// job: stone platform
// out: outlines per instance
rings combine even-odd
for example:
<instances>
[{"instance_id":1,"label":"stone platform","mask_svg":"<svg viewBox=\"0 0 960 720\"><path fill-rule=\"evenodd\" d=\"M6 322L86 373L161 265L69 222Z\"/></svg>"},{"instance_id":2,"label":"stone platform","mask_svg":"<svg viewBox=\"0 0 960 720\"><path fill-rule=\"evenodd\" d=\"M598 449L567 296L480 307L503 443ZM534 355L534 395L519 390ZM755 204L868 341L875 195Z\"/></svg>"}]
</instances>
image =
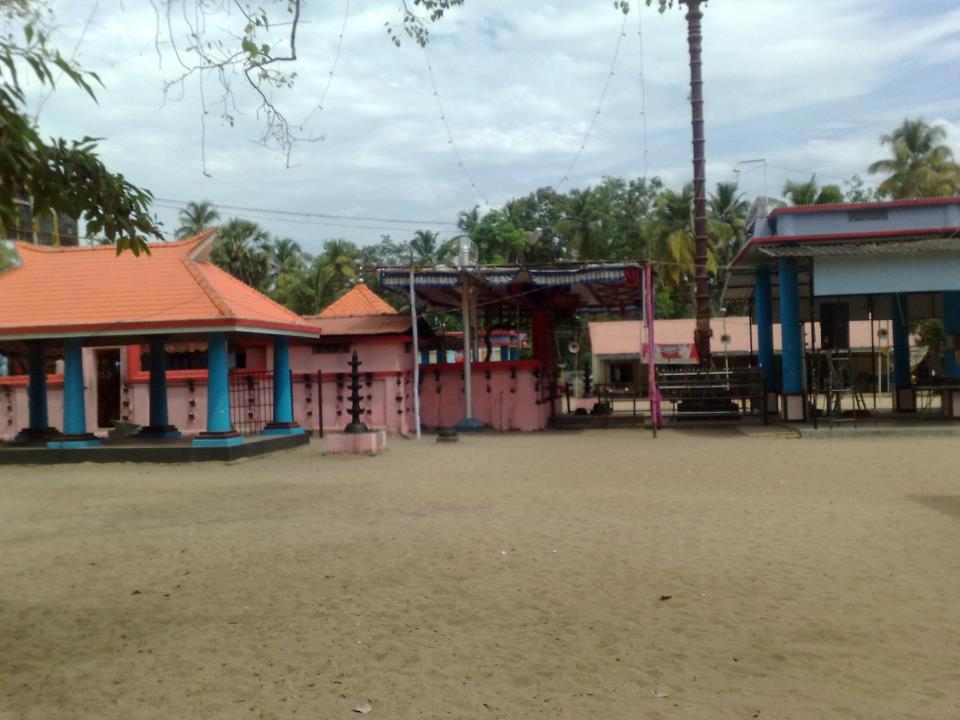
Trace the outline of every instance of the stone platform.
<instances>
[{"instance_id":1,"label":"stone platform","mask_svg":"<svg viewBox=\"0 0 960 720\"><path fill-rule=\"evenodd\" d=\"M154 463L184 463L210 461L231 461L292 448L309 443L309 434L278 436L244 436L242 443L230 446L200 447L192 445L190 438L180 438L168 440L143 440L135 438L113 439L107 437L101 445L81 448L49 448L43 445L22 445L8 444L0 445L0 465L11 464L49 464L91 462L100 463L123 462Z\"/></svg>"},{"instance_id":2,"label":"stone platform","mask_svg":"<svg viewBox=\"0 0 960 720\"><path fill-rule=\"evenodd\" d=\"M364 433L325 432L323 440L324 454L358 454L375 455L384 450L387 444L387 434L385 430L372 430Z\"/></svg>"}]
</instances>

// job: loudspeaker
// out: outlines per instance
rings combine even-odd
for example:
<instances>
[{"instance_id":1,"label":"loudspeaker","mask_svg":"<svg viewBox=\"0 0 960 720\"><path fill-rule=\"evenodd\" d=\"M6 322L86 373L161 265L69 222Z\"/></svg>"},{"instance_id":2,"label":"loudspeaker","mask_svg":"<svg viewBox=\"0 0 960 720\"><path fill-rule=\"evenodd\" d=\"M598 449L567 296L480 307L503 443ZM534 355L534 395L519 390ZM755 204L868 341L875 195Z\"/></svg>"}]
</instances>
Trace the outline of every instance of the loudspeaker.
<instances>
[{"instance_id":1,"label":"loudspeaker","mask_svg":"<svg viewBox=\"0 0 960 720\"><path fill-rule=\"evenodd\" d=\"M839 350L848 350L850 346L849 333L849 321L850 311L848 303L830 303L820 305L820 321L821 345L822 349Z\"/></svg>"}]
</instances>

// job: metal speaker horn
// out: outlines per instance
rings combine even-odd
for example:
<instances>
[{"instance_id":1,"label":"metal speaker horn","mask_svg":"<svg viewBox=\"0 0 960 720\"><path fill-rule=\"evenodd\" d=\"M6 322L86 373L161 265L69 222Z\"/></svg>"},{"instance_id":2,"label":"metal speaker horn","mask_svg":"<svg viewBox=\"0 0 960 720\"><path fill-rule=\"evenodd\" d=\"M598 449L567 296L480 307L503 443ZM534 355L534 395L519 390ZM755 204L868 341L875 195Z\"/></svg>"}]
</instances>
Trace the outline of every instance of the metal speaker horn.
<instances>
[{"instance_id":1,"label":"metal speaker horn","mask_svg":"<svg viewBox=\"0 0 960 720\"><path fill-rule=\"evenodd\" d=\"M577 354L580 349L579 343L575 341L571 341L568 345L568 351L572 354Z\"/></svg>"}]
</instances>

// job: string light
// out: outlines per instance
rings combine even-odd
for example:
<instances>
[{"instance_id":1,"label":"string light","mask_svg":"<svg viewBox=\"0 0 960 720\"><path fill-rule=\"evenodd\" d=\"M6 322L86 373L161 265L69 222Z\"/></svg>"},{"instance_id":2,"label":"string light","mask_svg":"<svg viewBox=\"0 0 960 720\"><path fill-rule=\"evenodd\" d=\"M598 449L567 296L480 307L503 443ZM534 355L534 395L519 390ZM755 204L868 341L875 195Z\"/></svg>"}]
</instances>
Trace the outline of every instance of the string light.
<instances>
[{"instance_id":1,"label":"string light","mask_svg":"<svg viewBox=\"0 0 960 720\"><path fill-rule=\"evenodd\" d=\"M428 48L424 45L422 49L433 93L442 123L446 131L448 142L456 157L459 167L471 186L483 201L486 206L490 204L486 196L480 188L464 162L462 155L455 140L445 112L434 73Z\"/></svg>"},{"instance_id":2,"label":"string light","mask_svg":"<svg viewBox=\"0 0 960 720\"><path fill-rule=\"evenodd\" d=\"M557 184L557 188L570 179L570 175L585 150L590 137L602 110L612 79L615 74L616 66L625 33L628 15L624 14L610 66L609 72L605 79L597 107L593 115L581 142L580 146L563 175Z\"/></svg>"},{"instance_id":3,"label":"string light","mask_svg":"<svg viewBox=\"0 0 960 720\"><path fill-rule=\"evenodd\" d=\"M324 104L331 87L340 57L351 6L351 0L346 0L344 14L339 34L334 57L327 79L325 86L316 105L311 111L307 117L299 126L302 131L304 127L311 120L316 112L324 110Z\"/></svg>"}]
</instances>

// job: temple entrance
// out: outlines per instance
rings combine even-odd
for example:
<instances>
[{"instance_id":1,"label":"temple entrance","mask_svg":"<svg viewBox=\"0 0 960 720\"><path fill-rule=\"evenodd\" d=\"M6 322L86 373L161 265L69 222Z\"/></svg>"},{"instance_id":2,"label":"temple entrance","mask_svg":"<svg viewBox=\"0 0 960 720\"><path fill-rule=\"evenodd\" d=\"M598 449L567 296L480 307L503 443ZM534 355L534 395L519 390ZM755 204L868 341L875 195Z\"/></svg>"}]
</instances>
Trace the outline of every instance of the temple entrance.
<instances>
[{"instance_id":1,"label":"temple entrance","mask_svg":"<svg viewBox=\"0 0 960 720\"><path fill-rule=\"evenodd\" d=\"M101 428L113 427L113 422L122 417L120 404L121 388L121 374L120 349L97 350L95 354L96 360L97 394L97 426Z\"/></svg>"}]
</instances>

